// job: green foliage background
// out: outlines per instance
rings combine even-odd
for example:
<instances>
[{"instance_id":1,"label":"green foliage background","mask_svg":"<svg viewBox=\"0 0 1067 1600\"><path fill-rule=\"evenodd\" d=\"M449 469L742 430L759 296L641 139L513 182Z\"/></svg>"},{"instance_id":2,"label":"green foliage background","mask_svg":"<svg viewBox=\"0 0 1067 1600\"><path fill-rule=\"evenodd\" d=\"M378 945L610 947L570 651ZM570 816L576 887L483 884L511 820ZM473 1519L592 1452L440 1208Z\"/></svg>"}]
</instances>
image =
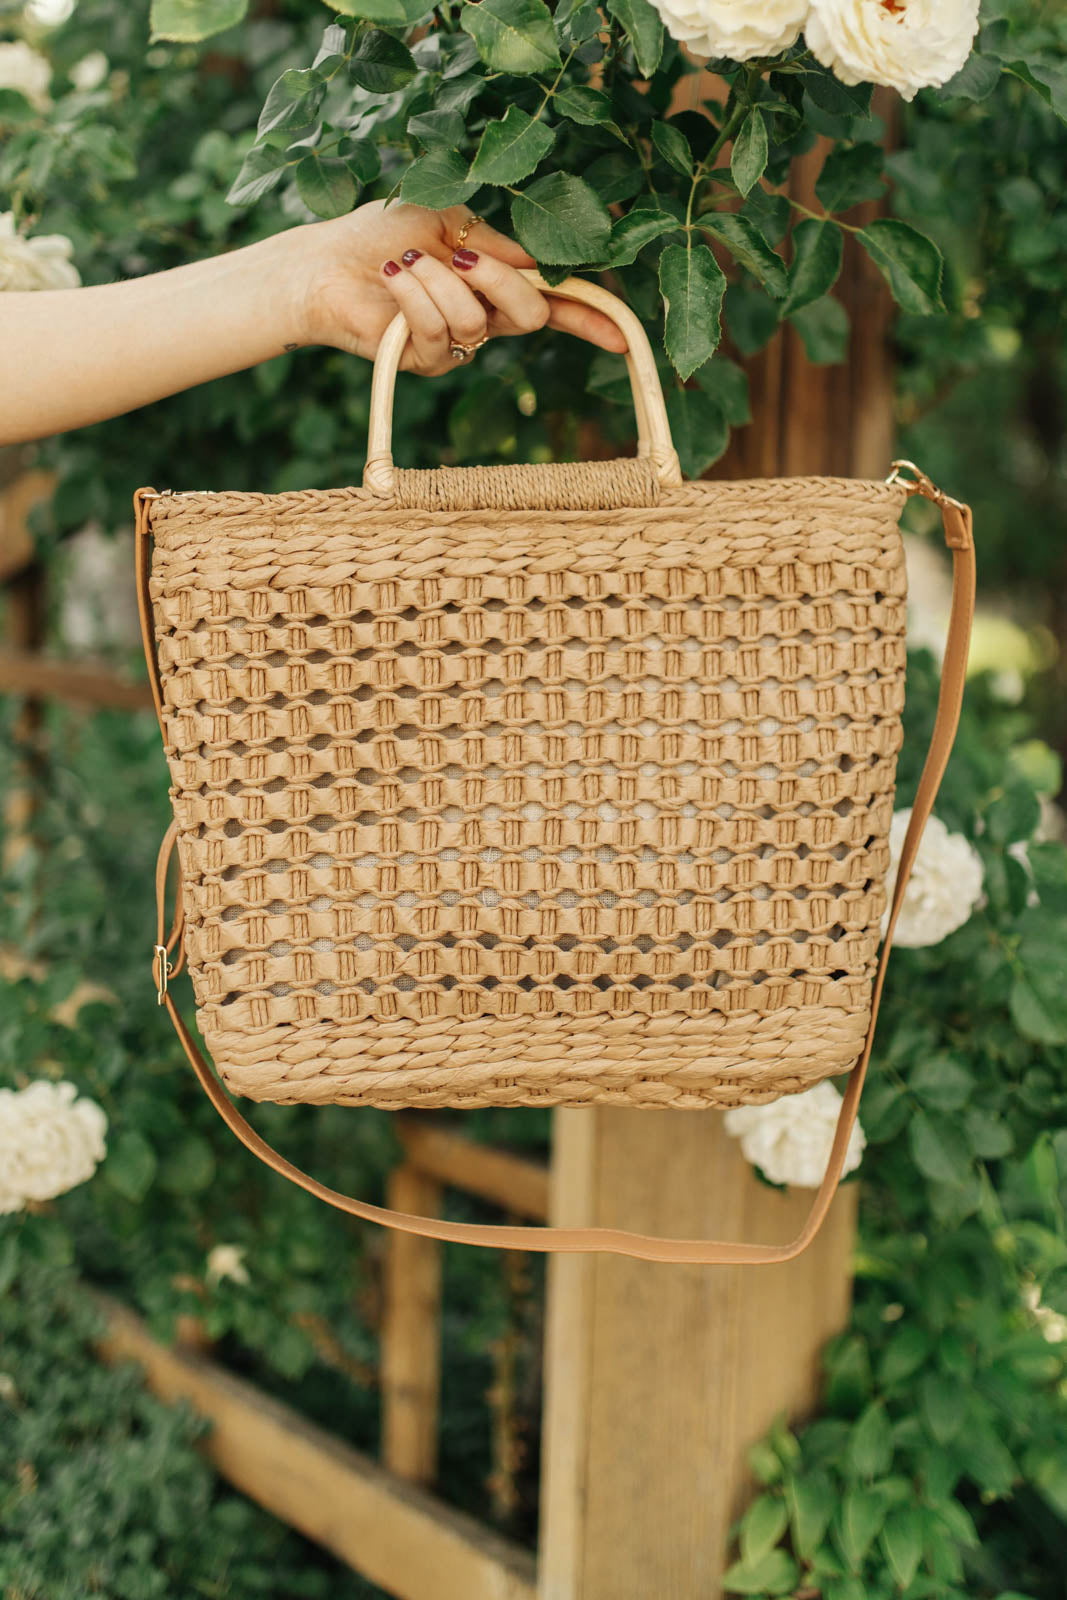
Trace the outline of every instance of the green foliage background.
<instances>
[{"instance_id":1,"label":"green foliage background","mask_svg":"<svg viewBox=\"0 0 1067 1600\"><path fill-rule=\"evenodd\" d=\"M607 264L662 348L673 421L692 472L710 465L748 415L744 372L717 348L719 297L734 354L750 355L790 319L816 361L847 358L847 325L832 292L842 217L885 182L866 91L847 95L802 57L725 71L731 91L706 124L666 114L684 62L641 0L606 7L510 0L438 7L434 36L418 40L419 0L346 2L335 19L312 0L155 0L80 0L71 20L40 40L57 66L49 111L0 92L0 188L37 231L69 234L87 283L166 268L395 190L434 203L461 195L524 238L549 270ZM61 1075L103 1104L111 1122L108 1157L96 1181L33 1214L0 1220L0 1459L0 1574L9 1600L70 1595L371 1593L214 1484L189 1449L193 1428L93 1364L74 1276L120 1293L169 1338L179 1316L196 1316L222 1359L362 1446L375 1448L381 1241L269 1177L231 1146L180 1060L146 977L154 851L167 815L165 772L151 718L51 709L36 758L41 803L32 844L4 869L0 939L44 972L0 979L0 1084ZM1035 838L1066 741L1062 654L1017 710L1004 708L987 677L974 680L938 814L978 845L986 870L987 904L942 946L896 954L863 1121L869 1137L853 1325L827 1352L824 1414L797 1437L780 1428L753 1455L764 1490L740 1524L731 1592L847 1600L1057 1598L1067 1526L1067 1344L1044 1336L1067 1308L1067 851ZM1063 344L1067 27L1052 4L989 4L978 54L948 93L919 95L887 167L892 189L896 257L902 447L977 509L982 583L1067 639ZM139 484L284 489L359 481L370 370L336 351L297 353L36 449L60 483L38 535L45 560L91 516L127 540L130 492ZM492 344L472 370L399 384L397 455L408 463L570 454L584 417L624 442L631 424L617 363L566 339ZM493 1256L454 1250L448 1258L442 1482L454 1501L487 1516L494 1461L488 1404L497 1341L518 1338L521 1355L510 1404L529 1444L513 1495L493 1498L499 1525L530 1540L535 1516L539 1283L516 1288ZM386 1116L262 1106L256 1124L325 1181L374 1196L396 1152ZM899 803L909 803L936 702L935 666L913 655ZM772 191L817 134L833 140L815 216L799 216ZM529 1112L466 1119L482 1136L543 1148L547 1120ZM244 1248L250 1283L206 1281L206 1255L219 1242ZM501 61L491 18L519 8L526 54ZM106 1550L80 1506L96 1482L114 1496ZM17 705L1 710L0 787L14 783ZM111 67L98 90L74 90L68 71L97 48ZM684 328L664 326L663 287L677 312L690 280L698 286ZM86 978L111 991L70 1014L69 997Z\"/></svg>"}]
</instances>

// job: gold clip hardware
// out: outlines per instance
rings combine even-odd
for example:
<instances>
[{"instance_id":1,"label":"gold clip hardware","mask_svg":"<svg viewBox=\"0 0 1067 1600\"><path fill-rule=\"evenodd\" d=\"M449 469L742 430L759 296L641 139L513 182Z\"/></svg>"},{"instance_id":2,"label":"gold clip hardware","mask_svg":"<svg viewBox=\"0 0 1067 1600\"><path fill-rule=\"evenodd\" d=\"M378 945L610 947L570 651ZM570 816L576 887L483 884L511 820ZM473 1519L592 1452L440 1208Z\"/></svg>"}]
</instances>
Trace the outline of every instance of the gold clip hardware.
<instances>
[{"instance_id":1,"label":"gold clip hardware","mask_svg":"<svg viewBox=\"0 0 1067 1600\"><path fill-rule=\"evenodd\" d=\"M167 997L168 981L174 970L173 966L169 959L167 947L158 943L154 948L153 970L157 988L157 1004L161 1006L165 1003Z\"/></svg>"},{"instance_id":2,"label":"gold clip hardware","mask_svg":"<svg viewBox=\"0 0 1067 1600\"><path fill-rule=\"evenodd\" d=\"M962 504L937 487L925 472L911 461L904 459L893 460L890 474L885 481L887 485L893 485L899 482L904 484L910 495L921 495L940 506L951 506L962 510ZM904 476L905 472L912 474L910 478Z\"/></svg>"}]
</instances>

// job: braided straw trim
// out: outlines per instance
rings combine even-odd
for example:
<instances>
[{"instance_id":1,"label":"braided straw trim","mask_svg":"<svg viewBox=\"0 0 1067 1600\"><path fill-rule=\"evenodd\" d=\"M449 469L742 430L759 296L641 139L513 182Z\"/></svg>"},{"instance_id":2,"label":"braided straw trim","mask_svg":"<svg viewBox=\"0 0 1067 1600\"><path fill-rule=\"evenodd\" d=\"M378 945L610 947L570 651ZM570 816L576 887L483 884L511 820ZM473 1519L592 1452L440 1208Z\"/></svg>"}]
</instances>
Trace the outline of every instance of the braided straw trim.
<instances>
[{"instance_id":1,"label":"braided straw trim","mask_svg":"<svg viewBox=\"0 0 1067 1600\"><path fill-rule=\"evenodd\" d=\"M662 490L652 462L646 458L577 463L554 463L541 466L515 465L395 471L395 505L407 509L442 511L565 510L616 510L657 504Z\"/></svg>"},{"instance_id":2,"label":"braided straw trim","mask_svg":"<svg viewBox=\"0 0 1067 1600\"><path fill-rule=\"evenodd\" d=\"M207 1031L204 1036L230 1093L278 1103L369 1105L395 1110L402 1107L575 1106L602 1104L651 1109L720 1109L769 1102L851 1069L861 1051L869 1018L869 984L862 1004L853 1008L811 1007L773 1013L699 1018L665 1015L658 1019L616 1018L579 1031L565 1016L507 1021L480 1017L458 1025L373 1021L361 1027L276 1028L253 1037L243 1032Z\"/></svg>"}]
</instances>

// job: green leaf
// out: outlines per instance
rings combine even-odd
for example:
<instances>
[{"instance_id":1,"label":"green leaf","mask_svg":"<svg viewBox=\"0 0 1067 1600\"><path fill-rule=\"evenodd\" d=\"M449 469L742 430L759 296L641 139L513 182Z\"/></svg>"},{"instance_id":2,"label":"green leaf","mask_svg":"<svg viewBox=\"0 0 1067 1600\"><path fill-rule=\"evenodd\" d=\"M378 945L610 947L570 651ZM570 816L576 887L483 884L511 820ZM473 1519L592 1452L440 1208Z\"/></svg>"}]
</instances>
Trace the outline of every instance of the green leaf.
<instances>
[{"instance_id":1,"label":"green leaf","mask_svg":"<svg viewBox=\"0 0 1067 1600\"><path fill-rule=\"evenodd\" d=\"M719 352L694 373L694 378L704 392L719 404L728 423L732 426L743 426L751 421L748 377L744 369Z\"/></svg>"},{"instance_id":2,"label":"green leaf","mask_svg":"<svg viewBox=\"0 0 1067 1600\"><path fill-rule=\"evenodd\" d=\"M745 119L734 141L731 159L731 174L741 195L746 197L762 176L767 166L769 151L766 123L761 112L754 108Z\"/></svg>"},{"instance_id":3,"label":"green leaf","mask_svg":"<svg viewBox=\"0 0 1067 1600\"><path fill-rule=\"evenodd\" d=\"M986 828L990 837L994 842L1005 845L1029 839L1038 827L1041 819L1040 803L1032 784L1021 776L1009 780L988 806L985 813Z\"/></svg>"},{"instance_id":4,"label":"green leaf","mask_svg":"<svg viewBox=\"0 0 1067 1600\"><path fill-rule=\"evenodd\" d=\"M853 85L845 85L828 69L815 62L806 66L804 84L807 92L818 107L836 117L864 117L869 113L874 86L868 83Z\"/></svg>"},{"instance_id":5,"label":"green leaf","mask_svg":"<svg viewBox=\"0 0 1067 1600\"><path fill-rule=\"evenodd\" d=\"M555 265L573 265L600 261L607 252L611 228L611 217L598 195L582 179L563 172L555 172L539 179L515 196L512 203L512 222L519 240L537 261Z\"/></svg>"},{"instance_id":6,"label":"green leaf","mask_svg":"<svg viewBox=\"0 0 1067 1600\"><path fill-rule=\"evenodd\" d=\"M619 23L630 41L639 71L645 79L651 78L659 65L662 56L664 37L664 26L659 14L647 0L606 0L608 14Z\"/></svg>"},{"instance_id":7,"label":"green leaf","mask_svg":"<svg viewBox=\"0 0 1067 1600\"><path fill-rule=\"evenodd\" d=\"M465 203L478 187L477 181L469 179L467 165L454 149L439 147L416 159L405 173L400 190L401 199L409 203L439 209Z\"/></svg>"},{"instance_id":8,"label":"green leaf","mask_svg":"<svg viewBox=\"0 0 1067 1600\"><path fill-rule=\"evenodd\" d=\"M913 1117L909 1127L909 1143L912 1155L920 1171L934 1182L957 1187L967 1184L973 1176L973 1164L970 1150L958 1124L944 1115L920 1111Z\"/></svg>"},{"instance_id":9,"label":"green leaf","mask_svg":"<svg viewBox=\"0 0 1067 1600\"><path fill-rule=\"evenodd\" d=\"M743 1563L747 1566L756 1566L777 1546L788 1525L789 1516L785 1500L779 1495L765 1495L756 1499L747 1509L740 1524L739 1539Z\"/></svg>"},{"instance_id":10,"label":"green leaf","mask_svg":"<svg viewBox=\"0 0 1067 1600\"><path fill-rule=\"evenodd\" d=\"M992 1111L972 1106L964 1114L964 1128L972 1149L976 1156L984 1160L1002 1159L1013 1151L1015 1141L1010 1127L1003 1117Z\"/></svg>"},{"instance_id":11,"label":"green leaf","mask_svg":"<svg viewBox=\"0 0 1067 1600\"><path fill-rule=\"evenodd\" d=\"M371 139L350 139L346 137L339 145L337 154L343 158L356 179L361 185L374 182L381 173L381 160L379 148Z\"/></svg>"},{"instance_id":12,"label":"green leaf","mask_svg":"<svg viewBox=\"0 0 1067 1600\"><path fill-rule=\"evenodd\" d=\"M555 135L543 122L535 119L515 105L510 105L503 119L487 124L470 169L470 177L481 183L508 185L517 183L530 175L553 146Z\"/></svg>"},{"instance_id":13,"label":"green leaf","mask_svg":"<svg viewBox=\"0 0 1067 1600\"><path fill-rule=\"evenodd\" d=\"M940 250L930 239L907 224L892 218L877 219L859 232L858 236L868 254L888 281L895 299L906 311L919 315L931 315L944 310L941 287L944 264Z\"/></svg>"},{"instance_id":14,"label":"green leaf","mask_svg":"<svg viewBox=\"0 0 1067 1600\"><path fill-rule=\"evenodd\" d=\"M332 23L325 28L320 45L312 64L314 68L325 68L323 76L328 76L343 59L348 46L348 36L344 24Z\"/></svg>"},{"instance_id":15,"label":"green leaf","mask_svg":"<svg viewBox=\"0 0 1067 1600\"><path fill-rule=\"evenodd\" d=\"M349 61L349 75L357 85L375 94L389 94L411 82L417 71L415 61L406 46L392 35L377 28L370 28L361 35L356 50Z\"/></svg>"},{"instance_id":16,"label":"green leaf","mask_svg":"<svg viewBox=\"0 0 1067 1600\"><path fill-rule=\"evenodd\" d=\"M991 1425L982 1423L968 1428L964 1443L963 1462L965 1474L983 1492L998 1496L1005 1496L1009 1494L1019 1474L1012 1455Z\"/></svg>"},{"instance_id":17,"label":"green leaf","mask_svg":"<svg viewBox=\"0 0 1067 1600\"><path fill-rule=\"evenodd\" d=\"M924 1522L918 1511L912 1507L900 1507L890 1514L881 1533L881 1545L894 1578L901 1589L907 1589L915 1577L922 1559L924 1542Z\"/></svg>"},{"instance_id":18,"label":"green leaf","mask_svg":"<svg viewBox=\"0 0 1067 1600\"><path fill-rule=\"evenodd\" d=\"M1000 80L1003 71L1002 62L974 51L961 69L940 88L938 96L948 98L964 98L974 101L983 101L993 92Z\"/></svg>"},{"instance_id":19,"label":"green leaf","mask_svg":"<svg viewBox=\"0 0 1067 1600\"><path fill-rule=\"evenodd\" d=\"M827 1374L826 1401L830 1411L846 1414L858 1414L870 1395L872 1386L869 1351L865 1339L856 1334L849 1334L832 1341L823 1355Z\"/></svg>"},{"instance_id":20,"label":"green leaf","mask_svg":"<svg viewBox=\"0 0 1067 1600\"><path fill-rule=\"evenodd\" d=\"M333 9L343 14L387 28L411 26L432 11L432 4L427 0L325 0Z\"/></svg>"},{"instance_id":21,"label":"green leaf","mask_svg":"<svg viewBox=\"0 0 1067 1600\"><path fill-rule=\"evenodd\" d=\"M301 160L296 168L297 188L306 206L319 217L329 219L348 213L354 206L357 194L357 183L344 159L334 157L324 158L313 150Z\"/></svg>"},{"instance_id":22,"label":"green leaf","mask_svg":"<svg viewBox=\"0 0 1067 1600\"><path fill-rule=\"evenodd\" d=\"M726 280L710 249L704 245L685 246L672 244L665 247L659 262L659 282L666 313L665 338L667 354L684 381L714 353L721 339L720 314Z\"/></svg>"},{"instance_id":23,"label":"green leaf","mask_svg":"<svg viewBox=\"0 0 1067 1600\"><path fill-rule=\"evenodd\" d=\"M823 1592L823 1600L871 1600L870 1594L861 1580L849 1577L843 1577L827 1584Z\"/></svg>"},{"instance_id":24,"label":"green leaf","mask_svg":"<svg viewBox=\"0 0 1067 1600\"><path fill-rule=\"evenodd\" d=\"M644 185L644 177L640 166L632 160L632 152L609 151L592 162L584 173L585 179L606 204L626 201L639 193Z\"/></svg>"},{"instance_id":25,"label":"green leaf","mask_svg":"<svg viewBox=\"0 0 1067 1600\"><path fill-rule=\"evenodd\" d=\"M613 110L610 98L603 91L582 85L567 85L557 90L552 99L553 108L557 114L583 126L600 127L627 143L626 137L613 119Z\"/></svg>"},{"instance_id":26,"label":"green leaf","mask_svg":"<svg viewBox=\"0 0 1067 1600\"><path fill-rule=\"evenodd\" d=\"M746 282L736 282L729 285L725 297L725 314L730 336L739 353L746 358L763 349L778 329L780 309L777 303L771 300L761 288Z\"/></svg>"},{"instance_id":27,"label":"green leaf","mask_svg":"<svg viewBox=\"0 0 1067 1600\"><path fill-rule=\"evenodd\" d=\"M435 101L436 110L465 112L478 98L485 86L486 79L479 73L471 73L442 81L436 92Z\"/></svg>"},{"instance_id":28,"label":"green leaf","mask_svg":"<svg viewBox=\"0 0 1067 1600\"><path fill-rule=\"evenodd\" d=\"M786 1491L794 1547L798 1556L805 1562L812 1561L822 1541L838 1503L839 1491L828 1473L817 1469L787 1480Z\"/></svg>"},{"instance_id":29,"label":"green leaf","mask_svg":"<svg viewBox=\"0 0 1067 1600\"><path fill-rule=\"evenodd\" d=\"M785 297L788 287L788 276L785 264L772 248L757 226L747 218L736 214L723 212L706 214L699 218L700 227L724 242L737 262L756 277L768 292L776 298Z\"/></svg>"},{"instance_id":30,"label":"green leaf","mask_svg":"<svg viewBox=\"0 0 1067 1600\"><path fill-rule=\"evenodd\" d=\"M133 1129L128 1129L121 1133L112 1146L103 1169L107 1181L126 1199L136 1204L143 1200L154 1180L157 1168L157 1160L154 1150L142 1134Z\"/></svg>"},{"instance_id":31,"label":"green leaf","mask_svg":"<svg viewBox=\"0 0 1067 1600\"><path fill-rule=\"evenodd\" d=\"M1022 936L1017 953L1018 963L1022 970L1014 979L1010 997L1011 1015L1024 1037L1046 1044L1067 1044L1067 956L1064 952L1062 919L1048 914L1040 907L1027 911L1018 921Z\"/></svg>"},{"instance_id":32,"label":"green leaf","mask_svg":"<svg viewBox=\"0 0 1067 1600\"><path fill-rule=\"evenodd\" d=\"M724 454L729 441L729 428L721 406L717 401L699 389L682 388L674 386L667 393L667 408L673 438L683 472L687 478L697 478Z\"/></svg>"},{"instance_id":33,"label":"green leaf","mask_svg":"<svg viewBox=\"0 0 1067 1600\"><path fill-rule=\"evenodd\" d=\"M803 343L808 361L814 365L830 365L844 362L847 356L850 333L849 316L842 303L831 295L823 295L792 314L789 319Z\"/></svg>"},{"instance_id":34,"label":"green leaf","mask_svg":"<svg viewBox=\"0 0 1067 1600\"><path fill-rule=\"evenodd\" d=\"M989 40L989 53L1000 55L1002 68L1016 76L1034 90L1043 101L1063 120L1067 120L1067 72L1060 58L1046 57L1034 52L1019 52L1016 39L1007 34L1007 23L1000 23L983 34L983 41Z\"/></svg>"},{"instance_id":35,"label":"green leaf","mask_svg":"<svg viewBox=\"0 0 1067 1600\"><path fill-rule=\"evenodd\" d=\"M930 1372L922 1379L919 1390L920 1413L934 1439L938 1444L945 1445L957 1436L967 1416L970 1394L969 1388L962 1379L945 1372Z\"/></svg>"},{"instance_id":36,"label":"green leaf","mask_svg":"<svg viewBox=\"0 0 1067 1600\"><path fill-rule=\"evenodd\" d=\"M909 1088L925 1104L937 1110L950 1111L963 1107L971 1098L975 1089L974 1075L968 1068L947 1054L935 1054L919 1062L909 1078Z\"/></svg>"},{"instance_id":37,"label":"green leaf","mask_svg":"<svg viewBox=\"0 0 1067 1600\"><path fill-rule=\"evenodd\" d=\"M779 1596L786 1594L794 1588L799 1578L799 1572L795 1562L782 1550L774 1550L759 1562L752 1564L742 1561L731 1566L723 1576L722 1585L726 1593Z\"/></svg>"},{"instance_id":38,"label":"green leaf","mask_svg":"<svg viewBox=\"0 0 1067 1600\"><path fill-rule=\"evenodd\" d=\"M845 1492L838 1524L838 1538L845 1559L854 1571L860 1567L871 1545L883 1526L887 1510L885 1496L878 1488L850 1488Z\"/></svg>"},{"instance_id":39,"label":"green leaf","mask_svg":"<svg viewBox=\"0 0 1067 1600\"><path fill-rule=\"evenodd\" d=\"M268 133L280 129L290 130L307 127L315 122L326 88L325 81L315 69L295 69L283 73L272 85L260 115L256 135L261 138Z\"/></svg>"},{"instance_id":40,"label":"green leaf","mask_svg":"<svg viewBox=\"0 0 1067 1600\"><path fill-rule=\"evenodd\" d=\"M494 70L517 75L534 74L558 69L561 64L550 10L541 0L465 0L460 17L461 27L472 37L483 60Z\"/></svg>"},{"instance_id":41,"label":"green leaf","mask_svg":"<svg viewBox=\"0 0 1067 1600\"><path fill-rule=\"evenodd\" d=\"M804 218L793 230L793 259L790 270L788 292L781 314L788 317L828 293L838 278L842 265L843 242L840 228L831 221Z\"/></svg>"},{"instance_id":42,"label":"green leaf","mask_svg":"<svg viewBox=\"0 0 1067 1600\"><path fill-rule=\"evenodd\" d=\"M247 13L249 0L152 0L150 11L150 25L151 39L188 43L198 42L241 22Z\"/></svg>"},{"instance_id":43,"label":"green leaf","mask_svg":"<svg viewBox=\"0 0 1067 1600\"><path fill-rule=\"evenodd\" d=\"M882 1352L878 1366L878 1380L881 1387L889 1387L907 1380L924 1364L930 1354L932 1343L931 1335L927 1329L915 1324L906 1324L894 1333Z\"/></svg>"},{"instance_id":44,"label":"green leaf","mask_svg":"<svg viewBox=\"0 0 1067 1600\"><path fill-rule=\"evenodd\" d=\"M608 264L614 267L632 264L643 247L679 227L678 219L668 212L650 206L634 208L613 224L608 250Z\"/></svg>"},{"instance_id":45,"label":"green leaf","mask_svg":"<svg viewBox=\"0 0 1067 1600\"><path fill-rule=\"evenodd\" d=\"M885 189L885 156L882 146L871 143L862 143L851 147L837 146L830 151L816 185L816 196L828 212L841 212L858 204L879 198Z\"/></svg>"},{"instance_id":46,"label":"green leaf","mask_svg":"<svg viewBox=\"0 0 1067 1600\"><path fill-rule=\"evenodd\" d=\"M883 1475L890 1470L893 1452L891 1427L883 1404L876 1402L867 1407L857 1422L850 1436L845 1461L845 1470L851 1476L872 1479Z\"/></svg>"},{"instance_id":47,"label":"green leaf","mask_svg":"<svg viewBox=\"0 0 1067 1600\"><path fill-rule=\"evenodd\" d=\"M465 129L464 118L456 111L431 110L412 116L407 123L407 134L419 140L427 147L443 146L454 151L463 140Z\"/></svg>"},{"instance_id":48,"label":"green leaf","mask_svg":"<svg viewBox=\"0 0 1067 1600\"><path fill-rule=\"evenodd\" d=\"M657 121L652 124L651 137L655 148L667 163L684 176L692 176L694 163L691 149L685 136L679 129L661 121Z\"/></svg>"},{"instance_id":49,"label":"green leaf","mask_svg":"<svg viewBox=\"0 0 1067 1600\"><path fill-rule=\"evenodd\" d=\"M1067 1521L1067 1454L1054 1446L1038 1445L1027 1452L1024 1465L1027 1478L1031 1480L1060 1518Z\"/></svg>"},{"instance_id":50,"label":"green leaf","mask_svg":"<svg viewBox=\"0 0 1067 1600\"><path fill-rule=\"evenodd\" d=\"M250 205L272 189L280 180L286 168L296 164L285 152L270 146L257 146L250 149L226 197L227 201L234 206Z\"/></svg>"}]
</instances>

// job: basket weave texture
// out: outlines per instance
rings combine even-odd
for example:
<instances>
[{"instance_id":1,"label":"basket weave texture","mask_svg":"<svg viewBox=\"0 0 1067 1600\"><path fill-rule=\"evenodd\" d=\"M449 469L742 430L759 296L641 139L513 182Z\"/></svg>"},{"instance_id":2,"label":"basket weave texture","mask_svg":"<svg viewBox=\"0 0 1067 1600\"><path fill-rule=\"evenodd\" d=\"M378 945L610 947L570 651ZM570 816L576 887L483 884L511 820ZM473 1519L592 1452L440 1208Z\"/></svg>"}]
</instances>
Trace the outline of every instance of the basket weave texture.
<instances>
[{"instance_id":1,"label":"basket weave texture","mask_svg":"<svg viewBox=\"0 0 1067 1600\"><path fill-rule=\"evenodd\" d=\"M201 1030L228 1089L254 1099L426 1106L609 1104L690 1108L767 1102L853 1068L866 1039L885 884L905 669L905 568L898 526L904 487L821 478L662 487L644 461L547 468L488 468L399 474L392 504L363 489L283 494L166 494L153 503L151 587L186 910L185 944Z\"/></svg>"}]
</instances>

